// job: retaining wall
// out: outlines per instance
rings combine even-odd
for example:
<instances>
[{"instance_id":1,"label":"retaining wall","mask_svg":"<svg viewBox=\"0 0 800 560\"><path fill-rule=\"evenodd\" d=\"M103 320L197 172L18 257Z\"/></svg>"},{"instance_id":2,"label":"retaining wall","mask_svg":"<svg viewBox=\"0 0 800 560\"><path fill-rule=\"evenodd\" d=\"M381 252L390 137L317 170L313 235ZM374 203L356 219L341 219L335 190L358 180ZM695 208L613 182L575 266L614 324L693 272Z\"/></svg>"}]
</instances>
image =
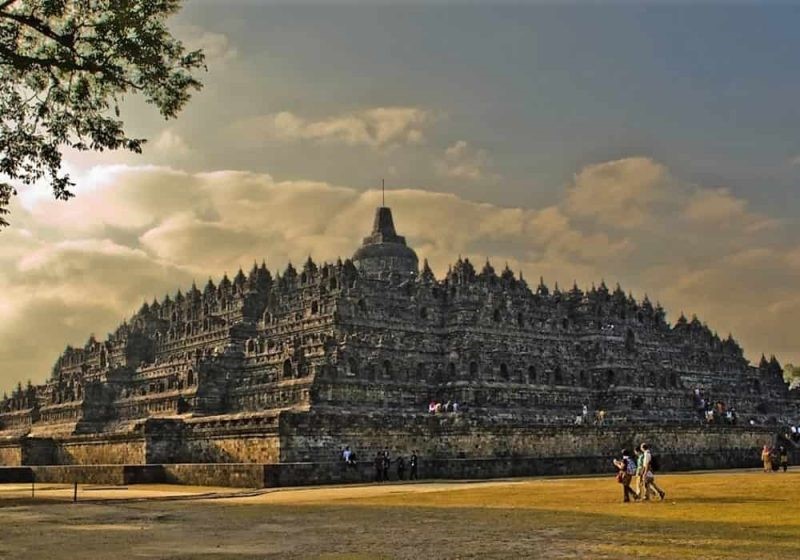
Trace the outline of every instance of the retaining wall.
<instances>
[{"instance_id":1,"label":"retaining wall","mask_svg":"<svg viewBox=\"0 0 800 560\"><path fill-rule=\"evenodd\" d=\"M258 464L247 463L223 464L103 465L7 467L0 468L0 482L29 482L32 476L38 482L119 485L147 483L162 483L204 486L223 486L247 488L261 488L373 482L376 478L373 462L363 461L354 466L338 462ZM565 456L556 458L522 457L460 459L431 459L421 458L418 473L420 479L485 479L545 475L556 476L599 473L607 473L610 478L614 472L610 456ZM740 450L721 453L660 454L663 473L691 470L760 467L758 450ZM791 465L800 464L800 452L792 450ZM390 480L397 481L397 472L394 464L390 471Z\"/></svg>"},{"instance_id":2,"label":"retaining wall","mask_svg":"<svg viewBox=\"0 0 800 560\"><path fill-rule=\"evenodd\" d=\"M214 464L173 464L163 465L163 483L203 486L220 486L250 488L261 488L266 487L264 470L269 465L248 463L231 464L218 463ZM306 484L315 484L312 480Z\"/></svg>"}]
</instances>

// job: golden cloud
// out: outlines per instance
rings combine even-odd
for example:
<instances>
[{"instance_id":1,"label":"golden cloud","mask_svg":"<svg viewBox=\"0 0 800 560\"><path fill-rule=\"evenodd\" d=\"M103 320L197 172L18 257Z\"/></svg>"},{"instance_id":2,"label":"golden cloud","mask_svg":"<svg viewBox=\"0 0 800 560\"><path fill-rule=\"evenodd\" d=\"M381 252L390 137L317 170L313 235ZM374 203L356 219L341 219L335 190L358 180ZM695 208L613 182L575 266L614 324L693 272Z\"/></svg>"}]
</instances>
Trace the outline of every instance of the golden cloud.
<instances>
[{"instance_id":1,"label":"golden cloud","mask_svg":"<svg viewBox=\"0 0 800 560\"><path fill-rule=\"evenodd\" d=\"M734 227L743 228L747 231L753 232L778 226L778 221L750 211L746 200L736 197L726 188L717 188L715 189L698 189L688 199L683 214L685 219L697 225L709 227Z\"/></svg>"},{"instance_id":2,"label":"golden cloud","mask_svg":"<svg viewBox=\"0 0 800 560\"><path fill-rule=\"evenodd\" d=\"M433 114L429 111L414 107L377 107L369 109L317 119L306 118L287 111L254 117L234 124L234 130L248 140L308 141L356 146L366 146L374 148L385 148L405 144L418 144L423 141L425 128L433 121Z\"/></svg>"},{"instance_id":3,"label":"golden cloud","mask_svg":"<svg viewBox=\"0 0 800 560\"><path fill-rule=\"evenodd\" d=\"M670 196L670 177L665 167L649 158L641 157L634 157L587 166L575 175L572 186L568 190L565 206L568 212L577 217L590 218L603 225L624 229L642 227L650 220L652 207Z\"/></svg>"},{"instance_id":4,"label":"golden cloud","mask_svg":"<svg viewBox=\"0 0 800 560\"><path fill-rule=\"evenodd\" d=\"M488 164L488 157L485 150L472 148L465 140L460 140L445 149L443 157L436 161L436 168L438 173L445 177L456 179L471 181L475 181L486 179L486 168Z\"/></svg>"}]
</instances>

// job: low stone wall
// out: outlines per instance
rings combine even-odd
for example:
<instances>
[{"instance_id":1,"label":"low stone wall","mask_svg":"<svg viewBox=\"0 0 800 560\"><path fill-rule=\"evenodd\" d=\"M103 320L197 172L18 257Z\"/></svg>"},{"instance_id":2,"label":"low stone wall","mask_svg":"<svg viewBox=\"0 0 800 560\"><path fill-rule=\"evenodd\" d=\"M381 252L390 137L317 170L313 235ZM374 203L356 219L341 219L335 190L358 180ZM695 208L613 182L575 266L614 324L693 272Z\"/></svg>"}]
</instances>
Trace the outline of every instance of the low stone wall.
<instances>
[{"instance_id":1,"label":"low stone wall","mask_svg":"<svg viewBox=\"0 0 800 560\"><path fill-rule=\"evenodd\" d=\"M125 465L98 465L84 466L80 465L74 466L68 465L66 466L38 466L30 467L36 482L57 483L69 483L111 485L124 485L128 483L125 476Z\"/></svg>"},{"instance_id":2,"label":"low stone wall","mask_svg":"<svg viewBox=\"0 0 800 560\"><path fill-rule=\"evenodd\" d=\"M264 481L265 487L286 487L316 485L357 483L371 482L375 480L375 473L373 465L368 462L360 462L350 467L343 462L334 463L285 463L264 465Z\"/></svg>"},{"instance_id":3,"label":"low stone wall","mask_svg":"<svg viewBox=\"0 0 800 560\"><path fill-rule=\"evenodd\" d=\"M51 465L44 466L0 467L0 483L9 483L26 482L71 484L76 482L80 484L121 485L157 483L165 483L164 468L159 465Z\"/></svg>"},{"instance_id":4,"label":"low stone wall","mask_svg":"<svg viewBox=\"0 0 800 560\"><path fill-rule=\"evenodd\" d=\"M0 465L11 466L18 466L23 465L23 453L22 438L5 438L0 441Z\"/></svg>"},{"instance_id":5,"label":"low stone wall","mask_svg":"<svg viewBox=\"0 0 800 560\"><path fill-rule=\"evenodd\" d=\"M375 478L374 464L369 461L362 461L352 467L339 462L258 464L247 463L231 464L204 464L200 463L149 465L109 465L6 467L0 468L0 483L29 482L33 476L37 482L124 485L148 483L161 483L203 486L222 486L246 488L261 488L373 482ZM457 459L428 459L421 457L418 473L418 479L485 479L536 476L555 476L607 473L610 478L614 472L610 456L565 456L555 458L525 457ZM711 453L660 454L662 473L696 470L755 467L760 467L759 457L748 450L731 450ZM800 450L791 450L791 465L800 465ZM390 481L397 481L397 472L394 464L390 470ZM405 476L410 476L407 468Z\"/></svg>"},{"instance_id":6,"label":"low stone wall","mask_svg":"<svg viewBox=\"0 0 800 560\"><path fill-rule=\"evenodd\" d=\"M161 466L164 474L163 483L203 486L221 486L247 488L260 488L265 487L265 469L270 465L247 463L231 464L218 463L214 464L171 464Z\"/></svg>"},{"instance_id":7,"label":"low stone wall","mask_svg":"<svg viewBox=\"0 0 800 560\"><path fill-rule=\"evenodd\" d=\"M615 473L611 456L565 456L552 458L532 457L479 458L469 459L433 459L421 458L418 470L418 479L452 479L457 480L506 478L536 476L557 476L607 473L610 477ZM375 481L374 463L365 460L350 468L341 462L311 463L288 463L265 465L266 487L281 487L320 484L337 484ZM659 455L662 473L696 470L743 468L755 468L761 465L758 454L747 450L731 450L722 452L706 453L668 454ZM396 467L393 463L389 475L390 482L398 479ZM800 460L800 452L794 450L791 463L797 465ZM409 471L406 467L405 478L409 477Z\"/></svg>"},{"instance_id":8,"label":"low stone wall","mask_svg":"<svg viewBox=\"0 0 800 560\"><path fill-rule=\"evenodd\" d=\"M0 467L0 483L25 483L32 482L34 477L32 468L28 467Z\"/></svg>"},{"instance_id":9,"label":"low stone wall","mask_svg":"<svg viewBox=\"0 0 800 560\"><path fill-rule=\"evenodd\" d=\"M615 473L611 456L579 457L567 457L552 458L516 458L431 460L420 462L420 475L429 478L456 479L484 479L529 476L559 476L581 474ZM666 473L683 471L758 467L760 463L759 457L746 450L734 450L725 452L705 453L669 454L659 455L661 466L660 472Z\"/></svg>"},{"instance_id":10,"label":"low stone wall","mask_svg":"<svg viewBox=\"0 0 800 560\"><path fill-rule=\"evenodd\" d=\"M263 488L268 486L265 476L265 469L271 465L255 464L166 464L164 465L87 465L0 467L0 483L23 483L32 481L46 483L116 485L151 484L176 484L196 486L212 486L250 488ZM292 476L290 480L300 480L302 475L298 472ZM316 484L312 479L304 484Z\"/></svg>"}]
</instances>

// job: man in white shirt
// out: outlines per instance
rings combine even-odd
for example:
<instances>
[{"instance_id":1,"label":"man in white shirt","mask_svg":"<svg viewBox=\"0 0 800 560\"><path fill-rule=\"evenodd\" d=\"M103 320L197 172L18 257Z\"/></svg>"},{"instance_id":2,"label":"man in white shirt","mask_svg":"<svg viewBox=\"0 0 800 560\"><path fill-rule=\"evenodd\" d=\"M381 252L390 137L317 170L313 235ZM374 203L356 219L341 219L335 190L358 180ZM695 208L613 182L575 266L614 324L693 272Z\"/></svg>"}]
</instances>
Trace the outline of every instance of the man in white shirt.
<instances>
[{"instance_id":1,"label":"man in white shirt","mask_svg":"<svg viewBox=\"0 0 800 560\"><path fill-rule=\"evenodd\" d=\"M645 443L641 443L640 449L643 454L642 470L641 477L644 484L645 494L647 494L651 491L657 493L662 501L665 499L665 492L656 484L652 467L652 456L649 444Z\"/></svg>"}]
</instances>

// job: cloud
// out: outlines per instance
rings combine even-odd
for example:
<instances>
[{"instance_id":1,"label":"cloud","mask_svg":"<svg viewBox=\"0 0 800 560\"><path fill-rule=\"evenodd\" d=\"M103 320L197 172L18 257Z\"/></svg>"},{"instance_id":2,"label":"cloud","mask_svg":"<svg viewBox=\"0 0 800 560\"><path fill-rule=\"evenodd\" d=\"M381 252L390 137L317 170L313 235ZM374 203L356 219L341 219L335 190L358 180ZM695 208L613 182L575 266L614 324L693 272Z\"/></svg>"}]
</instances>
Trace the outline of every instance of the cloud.
<instances>
[{"instance_id":1,"label":"cloud","mask_svg":"<svg viewBox=\"0 0 800 560\"><path fill-rule=\"evenodd\" d=\"M733 197L728 189L721 188L719 189L705 189L697 192L690 199L684 211L684 215L688 220L698 223L709 223L713 225L717 225L741 218L745 213L747 204L745 200Z\"/></svg>"},{"instance_id":2,"label":"cloud","mask_svg":"<svg viewBox=\"0 0 800 560\"><path fill-rule=\"evenodd\" d=\"M649 220L652 207L669 196L670 177L665 167L649 158L641 157L634 157L587 166L575 175L572 186L567 191L566 209L575 216L593 219L601 224L619 228L634 228L642 226Z\"/></svg>"},{"instance_id":3,"label":"cloud","mask_svg":"<svg viewBox=\"0 0 800 560\"><path fill-rule=\"evenodd\" d=\"M672 176L664 165L645 157L632 157L587 166L575 175L572 185L568 188L564 208L572 217L589 220L600 226L626 230L665 228L685 230L688 224L691 234L699 234L699 231L721 227L751 233L772 229L780 225L780 221L750 210L748 201L734 195L727 187L708 188L679 181Z\"/></svg>"},{"instance_id":4,"label":"cloud","mask_svg":"<svg viewBox=\"0 0 800 560\"><path fill-rule=\"evenodd\" d=\"M0 386L10 388L18 381L30 378L39 383L46 378L55 359L66 344L82 345L91 332L103 337L136 309L143 300L174 289L176 282L185 285L191 278L190 274L170 264L151 257L141 250L119 245L107 239L77 239L50 243L40 242L37 248L15 259L0 259L3 265L0 275L0 308L4 320L0 325Z\"/></svg>"},{"instance_id":5,"label":"cloud","mask_svg":"<svg viewBox=\"0 0 800 560\"><path fill-rule=\"evenodd\" d=\"M413 107L378 107L370 109L322 118L317 120L302 117L287 111L261 116L238 122L234 127L236 131L248 138L268 139L286 142L305 141L352 146L367 146L373 148L384 148L407 144L418 144L424 141L424 130L434 119L429 111Z\"/></svg>"},{"instance_id":6,"label":"cloud","mask_svg":"<svg viewBox=\"0 0 800 560\"><path fill-rule=\"evenodd\" d=\"M445 149L443 157L436 161L436 168L439 174L445 177L456 179L472 181L477 181L486 178L486 167L488 163L488 158L485 150L472 148L465 140L460 140Z\"/></svg>"},{"instance_id":7,"label":"cloud","mask_svg":"<svg viewBox=\"0 0 800 560\"><path fill-rule=\"evenodd\" d=\"M228 170L195 174L166 166L98 166L79 178L80 195L68 203L34 199L15 216L19 229L6 229L0 249L0 311L5 320L0 327L0 384L8 387L29 377L42 382L65 343L81 344L92 331L101 336L138 308L143 300L221 276L263 258L271 269L281 271L289 260L298 265L310 255L318 261L350 256L368 230L381 193L321 182L298 180L279 181L267 174ZM618 281L641 297L645 292L664 303L674 319L679 311L695 312L724 334L731 331L742 340L750 356L777 351L798 362L792 316L800 305L791 288L800 282L800 240L781 224L752 231L753 224L767 219L725 189L711 189L679 182L662 164L643 157L589 165L579 171L560 199L542 208L505 207L475 202L454 194L406 188L391 191L396 227L440 277L459 254L480 263L488 256L498 267L507 262L534 283L540 274L563 285ZM590 208L589 194L596 196L598 209Z\"/></svg>"},{"instance_id":8,"label":"cloud","mask_svg":"<svg viewBox=\"0 0 800 560\"><path fill-rule=\"evenodd\" d=\"M177 132L170 128L162 131L159 135L152 143L152 149L144 148L150 153L160 159L173 159L185 157L192 152L183 138Z\"/></svg>"},{"instance_id":9,"label":"cloud","mask_svg":"<svg viewBox=\"0 0 800 560\"><path fill-rule=\"evenodd\" d=\"M764 229L775 227L779 222L748 210L748 202L731 194L730 190L725 188L699 189L690 196L683 211L683 215L686 220L702 226L719 227L737 226L753 232Z\"/></svg>"}]
</instances>

